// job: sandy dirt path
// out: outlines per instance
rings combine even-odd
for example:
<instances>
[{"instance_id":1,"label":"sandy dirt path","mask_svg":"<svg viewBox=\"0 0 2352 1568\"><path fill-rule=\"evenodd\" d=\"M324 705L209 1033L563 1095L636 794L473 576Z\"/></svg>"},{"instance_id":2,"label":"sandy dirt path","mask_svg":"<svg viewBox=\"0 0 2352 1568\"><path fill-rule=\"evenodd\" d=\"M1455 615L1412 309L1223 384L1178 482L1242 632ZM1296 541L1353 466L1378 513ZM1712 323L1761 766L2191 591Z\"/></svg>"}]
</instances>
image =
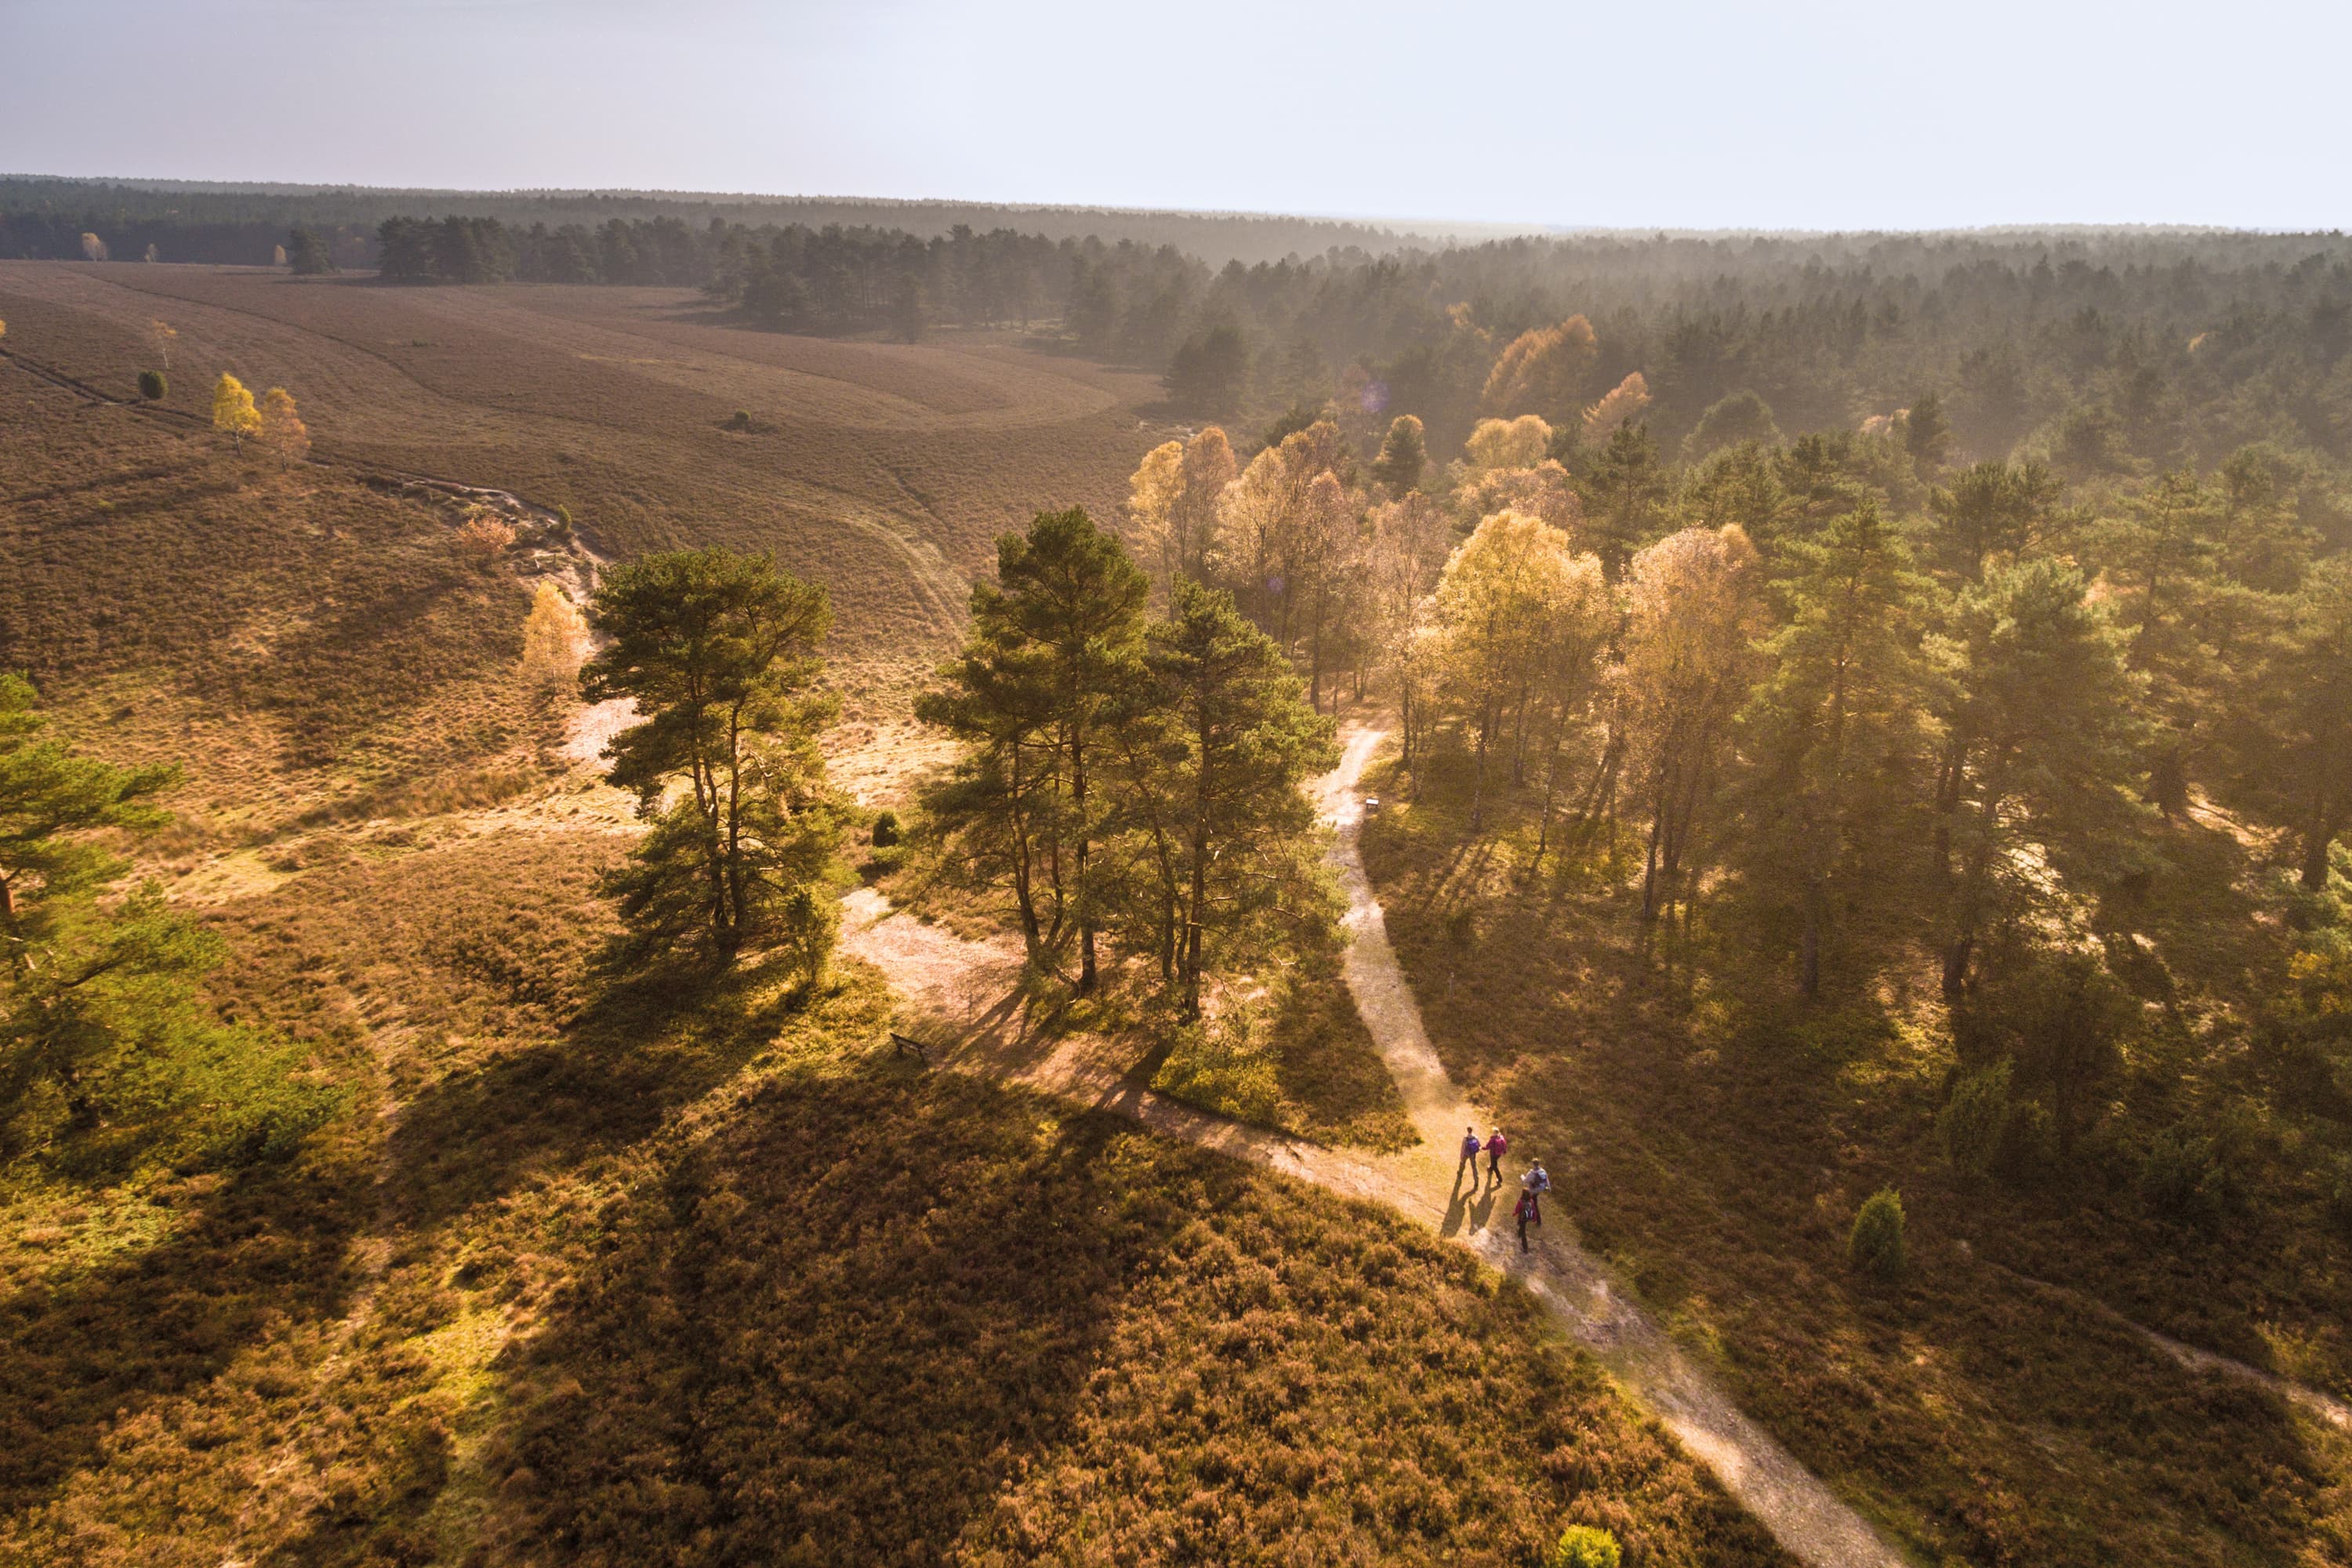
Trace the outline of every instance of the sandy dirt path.
<instances>
[{"instance_id":1,"label":"sandy dirt path","mask_svg":"<svg viewBox=\"0 0 2352 1568\"><path fill-rule=\"evenodd\" d=\"M1334 1149L1206 1114L1144 1089L1098 1041L1075 1037L1048 1048L1033 1045L1017 995L1023 954L1010 937L977 943L893 910L881 893L863 889L847 900L844 949L881 967L925 1018L939 1066L982 1073L1130 1117L1149 1128L1399 1212L1465 1246L1522 1282L1796 1557L1822 1568L1901 1568L1906 1561L1871 1525L1749 1419L1573 1238L1562 1215L1525 1255L1508 1221L1517 1184L1456 1176L1454 1152L1465 1127L1492 1125L1453 1085L1430 1042L1416 1002L1396 960L1357 846L1363 809L1356 786L1385 732L1359 727L1346 731L1342 763L1312 790L1336 833L1331 858L1348 896L1346 982L1425 1142L1391 1157Z\"/></svg>"}]
</instances>

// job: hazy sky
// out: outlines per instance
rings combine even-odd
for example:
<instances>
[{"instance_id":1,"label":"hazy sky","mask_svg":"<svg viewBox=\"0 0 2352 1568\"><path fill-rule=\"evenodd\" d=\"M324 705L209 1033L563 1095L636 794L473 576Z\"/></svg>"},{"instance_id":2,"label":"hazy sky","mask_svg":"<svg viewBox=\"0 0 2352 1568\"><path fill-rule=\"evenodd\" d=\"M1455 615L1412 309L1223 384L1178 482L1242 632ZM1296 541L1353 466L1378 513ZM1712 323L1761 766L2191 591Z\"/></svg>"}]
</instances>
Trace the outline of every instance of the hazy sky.
<instances>
[{"instance_id":1,"label":"hazy sky","mask_svg":"<svg viewBox=\"0 0 2352 1568\"><path fill-rule=\"evenodd\" d=\"M2175 3L1630 0L1445 5L898 0L847 5L698 0L0 0L0 171L450 186L609 186L970 198L1619 226L1834 227L2131 221L2326 228L2352 225L2352 134L2341 107L2352 7L2338 0Z\"/></svg>"}]
</instances>

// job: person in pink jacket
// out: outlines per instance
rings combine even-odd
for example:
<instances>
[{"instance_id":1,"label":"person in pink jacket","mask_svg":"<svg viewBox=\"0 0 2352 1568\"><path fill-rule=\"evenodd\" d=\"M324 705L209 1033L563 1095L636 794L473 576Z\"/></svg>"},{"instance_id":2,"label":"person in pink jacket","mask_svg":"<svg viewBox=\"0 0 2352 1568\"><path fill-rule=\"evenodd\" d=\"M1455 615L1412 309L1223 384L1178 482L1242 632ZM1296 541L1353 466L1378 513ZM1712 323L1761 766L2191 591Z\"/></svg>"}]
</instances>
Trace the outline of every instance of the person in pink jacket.
<instances>
[{"instance_id":1,"label":"person in pink jacket","mask_svg":"<svg viewBox=\"0 0 2352 1568\"><path fill-rule=\"evenodd\" d=\"M1507 1141L1498 1127L1491 1130L1484 1147L1488 1162L1488 1177L1491 1183L1497 1185L1501 1184L1500 1162L1508 1147Z\"/></svg>"}]
</instances>

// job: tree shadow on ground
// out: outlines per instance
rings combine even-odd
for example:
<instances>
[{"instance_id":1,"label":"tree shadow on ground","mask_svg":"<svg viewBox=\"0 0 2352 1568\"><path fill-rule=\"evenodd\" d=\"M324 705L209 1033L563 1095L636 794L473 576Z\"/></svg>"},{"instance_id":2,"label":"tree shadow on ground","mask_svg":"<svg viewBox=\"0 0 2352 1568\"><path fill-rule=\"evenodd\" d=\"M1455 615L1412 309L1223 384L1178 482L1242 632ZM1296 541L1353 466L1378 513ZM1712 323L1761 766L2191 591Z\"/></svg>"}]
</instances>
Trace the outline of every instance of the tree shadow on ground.
<instances>
[{"instance_id":1,"label":"tree shadow on ground","mask_svg":"<svg viewBox=\"0 0 2352 1568\"><path fill-rule=\"evenodd\" d=\"M154 1403L213 1379L247 1348L296 1322L331 1320L343 1313L359 1281L346 1245L366 1214L366 1174L360 1163L330 1150L294 1164L259 1167L218 1179L209 1191L184 1197L197 1211L167 1239L116 1264L36 1286L0 1300L0 1517L21 1513L94 1458L107 1430Z\"/></svg>"},{"instance_id":2,"label":"tree shadow on ground","mask_svg":"<svg viewBox=\"0 0 2352 1568\"><path fill-rule=\"evenodd\" d=\"M929 1562L950 1552L971 1517L1055 1436L1086 1386L1095 1351L1134 1279L1191 1215L1119 1164L1168 1152L1105 1154L1133 1130L1101 1114L1040 1123L1019 1097L956 1075L912 1076L880 1067L771 1086L617 1218L614 1245L512 1372L524 1410L504 1449L510 1555L590 1563L655 1562L687 1542L703 1561ZM1207 1175L1213 1184L1247 1179L1236 1167Z\"/></svg>"},{"instance_id":3,"label":"tree shadow on ground","mask_svg":"<svg viewBox=\"0 0 2352 1568\"><path fill-rule=\"evenodd\" d=\"M434 1226L506 1192L524 1172L546 1161L571 1166L646 1136L673 1110L728 1079L772 1041L800 997L772 963L723 973L679 963L614 975L559 1038L502 1051L425 1088L404 1106L391 1141L387 1185L392 1212L399 1223L417 1229Z\"/></svg>"}]
</instances>

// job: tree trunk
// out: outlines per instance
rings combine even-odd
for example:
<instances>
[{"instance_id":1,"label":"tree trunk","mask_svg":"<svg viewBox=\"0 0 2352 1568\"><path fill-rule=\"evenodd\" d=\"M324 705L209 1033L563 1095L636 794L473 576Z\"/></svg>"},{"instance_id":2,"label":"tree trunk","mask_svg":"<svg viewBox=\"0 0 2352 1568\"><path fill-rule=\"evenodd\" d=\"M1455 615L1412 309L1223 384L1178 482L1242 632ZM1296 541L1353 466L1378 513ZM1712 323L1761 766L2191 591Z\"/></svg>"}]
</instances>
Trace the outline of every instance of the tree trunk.
<instances>
[{"instance_id":1,"label":"tree trunk","mask_svg":"<svg viewBox=\"0 0 2352 1568\"><path fill-rule=\"evenodd\" d=\"M1940 763L1935 799L1934 854L1938 874L1948 879L1951 875L1952 816L1957 813L1965 773L1967 740L1956 731L1948 742Z\"/></svg>"},{"instance_id":2,"label":"tree trunk","mask_svg":"<svg viewBox=\"0 0 2352 1568\"><path fill-rule=\"evenodd\" d=\"M1660 846L1664 816L1668 807L1664 782L1662 777L1653 794L1652 823L1646 849L1641 919L1645 925L1654 921L1657 911L1657 889Z\"/></svg>"},{"instance_id":3,"label":"tree trunk","mask_svg":"<svg viewBox=\"0 0 2352 1568\"><path fill-rule=\"evenodd\" d=\"M1819 878L1809 880L1804 901L1804 925L1800 952L1800 975L1801 994L1809 1001L1818 998L1820 987L1820 952L1826 892Z\"/></svg>"},{"instance_id":4,"label":"tree trunk","mask_svg":"<svg viewBox=\"0 0 2352 1568\"><path fill-rule=\"evenodd\" d=\"M1958 1002L1965 994L1975 939L1972 933L1958 935L1947 946L1943 958L1941 982L1942 994L1948 1002Z\"/></svg>"},{"instance_id":5,"label":"tree trunk","mask_svg":"<svg viewBox=\"0 0 2352 1568\"><path fill-rule=\"evenodd\" d=\"M1089 836L1086 814L1088 781L1086 770L1083 725L1073 724L1071 740L1072 798L1077 830L1076 851L1076 889L1080 950L1080 972L1076 988L1079 994L1090 994L1097 984L1095 919L1087 876Z\"/></svg>"},{"instance_id":6,"label":"tree trunk","mask_svg":"<svg viewBox=\"0 0 2352 1568\"><path fill-rule=\"evenodd\" d=\"M2328 877L2333 833L2325 823L2315 823L2305 834L2299 884L2305 891L2318 892L2326 888Z\"/></svg>"},{"instance_id":7,"label":"tree trunk","mask_svg":"<svg viewBox=\"0 0 2352 1568\"><path fill-rule=\"evenodd\" d=\"M1041 928L1035 907L1031 844L1023 794L1022 746L1017 736L1009 742L1010 774L1009 812L1013 829L1013 875L1016 907L1022 922L1025 956L1033 965L1041 955Z\"/></svg>"},{"instance_id":8,"label":"tree trunk","mask_svg":"<svg viewBox=\"0 0 2352 1568\"><path fill-rule=\"evenodd\" d=\"M729 903L730 947L740 945L746 936L746 883L740 839L740 799L741 763L740 749L740 704L729 714L726 804L724 809L724 836Z\"/></svg>"},{"instance_id":9,"label":"tree trunk","mask_svg":"<svg viewBox=\"0 0 2352 1568\"><path fill-rule=\"evenodd\" d=\"M2310 816L2304 836L2299 885L2306 891L2318 892L2326 888L2329 871L2330 849L2336 825L2329 790L2324 782L2315 792Z\"/></svg>"}]
</instances>

